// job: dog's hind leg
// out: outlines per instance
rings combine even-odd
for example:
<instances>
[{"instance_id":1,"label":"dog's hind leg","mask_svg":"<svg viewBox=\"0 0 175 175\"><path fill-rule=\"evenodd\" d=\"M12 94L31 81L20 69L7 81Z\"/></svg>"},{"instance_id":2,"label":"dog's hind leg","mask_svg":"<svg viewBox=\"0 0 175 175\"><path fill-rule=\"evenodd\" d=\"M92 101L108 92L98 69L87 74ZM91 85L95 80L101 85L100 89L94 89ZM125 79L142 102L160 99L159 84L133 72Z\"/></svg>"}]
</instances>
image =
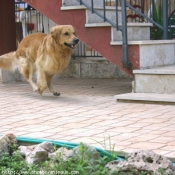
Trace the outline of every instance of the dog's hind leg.
<instances>
[{"instance_id":1,"label":"dog's hind leg","mask_svg":"<svg viewBox=\"0 0 175 175\"><path fill-rule=\"evenodd\" d=\"M52 85L51 81L53 76L52 75L48 75L46 76L47 80L47 84L50 91L54 96L60 96L60 93L55 91Z\"/></svg>"},{"instance_id":2,"label":"dog's hind leg","mask_svg":"<svg viewBox=\"0 0 175 175\"><path fill-rule=\"evenodd\" d=\"M27 81L32 87L34 91L38 91L39 89L35 83L33 81L33 77L34 69L32 64L34 64L30 62L32 61L29 61L25 58L21 58L19 59L20 61L20 71L21 73Z\"/></svg>"}]
</instances>

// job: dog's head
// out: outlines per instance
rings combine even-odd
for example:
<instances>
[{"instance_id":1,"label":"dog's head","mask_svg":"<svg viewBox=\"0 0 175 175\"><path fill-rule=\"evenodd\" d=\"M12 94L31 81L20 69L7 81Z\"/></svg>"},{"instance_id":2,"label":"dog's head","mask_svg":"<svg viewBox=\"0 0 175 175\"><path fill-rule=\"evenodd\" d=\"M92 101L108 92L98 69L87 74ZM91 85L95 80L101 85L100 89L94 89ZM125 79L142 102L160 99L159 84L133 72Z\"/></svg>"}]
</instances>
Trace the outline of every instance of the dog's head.
<instances>
[{"instance_id":1,"label":"dog's head","mask_svg":"<svg viewBox=\"0 0 175 175\"><path fill-rule=\"evenodd\" d=\"M70 48L73 49L77 46L75 45L78 44L79 40L76 35L76 33L74 27L70 25L57 25L59 26L52 27L50 32L51 36L55 41L55 42Z\"/></svg>"}]
</instances>

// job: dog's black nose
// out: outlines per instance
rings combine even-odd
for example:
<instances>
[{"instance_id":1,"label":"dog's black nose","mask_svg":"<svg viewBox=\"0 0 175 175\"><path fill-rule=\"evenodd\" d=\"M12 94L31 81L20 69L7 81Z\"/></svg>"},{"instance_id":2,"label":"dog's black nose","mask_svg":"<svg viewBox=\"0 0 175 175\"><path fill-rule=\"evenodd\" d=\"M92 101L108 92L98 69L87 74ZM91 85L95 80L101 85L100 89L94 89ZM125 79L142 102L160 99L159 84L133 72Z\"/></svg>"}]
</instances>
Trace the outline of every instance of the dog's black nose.
<instances>
[{"instance_id":1,"label":"dog's black nose","mask_svg":"<svg viewBox=\"0 0 175 175\"><path fill-rule=\"evenodd\" d=\"M80 41L79 40L78 38L74 38L73 42L74 40L74 44L76 44Z\"/></svg>"}]
</instances>

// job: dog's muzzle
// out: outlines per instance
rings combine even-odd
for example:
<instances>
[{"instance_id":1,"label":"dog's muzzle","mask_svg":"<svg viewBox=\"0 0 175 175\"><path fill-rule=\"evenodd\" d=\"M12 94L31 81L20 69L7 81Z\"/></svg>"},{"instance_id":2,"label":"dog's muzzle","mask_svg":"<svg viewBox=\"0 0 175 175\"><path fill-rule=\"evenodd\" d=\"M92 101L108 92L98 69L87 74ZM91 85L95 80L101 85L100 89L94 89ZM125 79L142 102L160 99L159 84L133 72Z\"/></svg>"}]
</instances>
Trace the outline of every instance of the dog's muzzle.
<instances>
[{"instance_id":1,"label":"dog's muzzle","mask_svg":"<svg viewBox=\"0 0 175 175\"><path fill-rule=\"evenodd\" d=\"M64 45L71 48L71 49L75 49L76 45L78 44L79 40L78 38L74 38L72 43L64 43Z\"/></svg>"}]
</instances>

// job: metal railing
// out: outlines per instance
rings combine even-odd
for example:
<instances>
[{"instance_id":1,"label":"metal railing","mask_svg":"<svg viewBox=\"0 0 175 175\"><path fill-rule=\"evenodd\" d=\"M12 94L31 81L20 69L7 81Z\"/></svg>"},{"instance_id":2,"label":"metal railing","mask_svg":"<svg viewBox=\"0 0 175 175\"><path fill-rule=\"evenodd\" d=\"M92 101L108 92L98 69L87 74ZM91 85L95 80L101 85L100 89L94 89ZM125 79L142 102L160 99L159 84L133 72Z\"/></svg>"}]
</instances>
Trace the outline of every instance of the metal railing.
<instances>
[{"instance_id":1,"label":"metal railing","mask_svg":"<svg viewBox=\"0 0 175 175\"><path fill-rule=\"evenodd\" d=\"M156 34L156 31L160 29L162 33L162 39L167 39L171 36L167 33L171 33L172 27L172 26L175 27L169 23L168 20L169 15L173 12L175 8L172 8L175 4L173 0L100 0L104 3L100 4L103 11L101 14L98 9L96 9L95 5L97 5L94 0L87 1L83 0L76 0L81 4L79 5L83 5L90 10L91 10L91 12L95 14L104 20L104 22L108 22L110 24L118 30L122 32L123 44L123 66L127 68L131 68L131 62L129 61L128 54L128 49L127 28L127 21L129 21L129 17L131 17L132 22L150 22L154 24L154 28L152 28L152 33ZM107 16L107 10L106 6L114 6L116 11L116 16L115 20L111 21ZM154 16L155 10L161 15L162 22L160 24L155 18L156 14ZM119 8L121 8L121 14L122 27L119 26L119 22L118 11ZM171 19L175 19L175 14L171 15ZM173 2L173 5L168 5ZM136 18L140 19L136 21ZM174 36L174 32L172 36ZM98 3L97 0L96 3ZM155 33L154 31L155 28Z\"/></svg>"},{"instance_id":2,"label":"metal railing","mask_svg":"<svg viewBox=\"0 0 175 175\"><path fill-rule=\"evenodd\" d=\"M15 2L15 6L16 26L16 37L18 42L19 42L25 37L30 34L38 32L47 33L49 33L51 27L58 25L44 15L27 4L28 3L22 2ZM73 53L72 56L74 59L78 57L84 58L89 57L97 57L95 58L102 57L102 56L94 50L86 45L82 42L80 41Z\"/></svg>"}]
</instances>

